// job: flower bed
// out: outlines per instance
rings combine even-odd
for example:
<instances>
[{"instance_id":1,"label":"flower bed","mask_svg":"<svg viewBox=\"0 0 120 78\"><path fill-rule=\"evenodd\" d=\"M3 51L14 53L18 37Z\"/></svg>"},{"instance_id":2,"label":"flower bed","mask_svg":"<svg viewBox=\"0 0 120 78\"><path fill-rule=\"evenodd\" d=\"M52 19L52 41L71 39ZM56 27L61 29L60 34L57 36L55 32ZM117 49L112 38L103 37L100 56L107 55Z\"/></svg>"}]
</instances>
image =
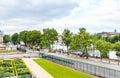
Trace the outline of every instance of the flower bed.
<instances>
[{"instance_id":1,"label":"flower bed","mask_svg":"<svg viewBox=\"0 0 120 78\"><path fill-rule=\"evenodd\" d=\"M23 75L30 74L30 71L29 70L21 59L18 59L14 60L14 61L16 72L17 77L19 75Z\"/></svg>"},{"instance_id":2,"label":"flower bed","mask_svg":"<svg viewBox=\"0 0 120 78\"><path fill-rule=\"evenodd\" d=\"M18 68L17 71L18 75L30 74L30 72L28 68Z\"/></svg>"},{"instance_id":3,"label":"flower bed","mask_svg":"<svg viewBox=\"0 0 120 78\"><path fill-rule=\"evenodd\" d=\"M0 78L10 77L13 76L17 76L24 75L31 74L29 70L23 61L24 60L18 59L14 59L16 60L0 60Z\"/></svg>"},{"instance_id":4,"label":"flower bed","mask_svg":"<svg viewBox=\"0 0 120 78\"><path fill-rule=\"evenodd\" d=\"M2 65L2 67L12 67L12 63L11 60L3 60Z\"/></svg>"},{"instance_id":5,"label":"flower bed","mask_svg":"<svg viewBox=\"0 0 120 78\"><path fill-rule=\"evenodd\" d=\"M0 62L0 78L8 77L12 76L16 76L15 75L12 62L11 60L3 60L1 61Z\"/></svg>"}]
</instances>

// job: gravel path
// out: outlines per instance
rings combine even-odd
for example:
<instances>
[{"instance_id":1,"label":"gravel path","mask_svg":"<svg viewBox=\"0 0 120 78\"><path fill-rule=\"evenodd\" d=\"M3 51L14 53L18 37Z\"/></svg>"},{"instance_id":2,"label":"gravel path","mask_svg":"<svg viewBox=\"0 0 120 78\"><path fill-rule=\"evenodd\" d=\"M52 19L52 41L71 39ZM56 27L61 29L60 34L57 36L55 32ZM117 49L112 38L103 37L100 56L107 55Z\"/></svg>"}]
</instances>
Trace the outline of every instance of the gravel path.
<instances>
[{"instance_id":1,"label":"gravel path","mask_svg":"<svg viewBox=\"0 0 120 78\"><path fill-rule=\"evenodd\" d=\"M53 76L52 76L46 71L36 63L34 62L32 58L23 58L23 60L26 64L30 70L35 76L37 78L53 78Z\"/></svg>"}]
</instances>

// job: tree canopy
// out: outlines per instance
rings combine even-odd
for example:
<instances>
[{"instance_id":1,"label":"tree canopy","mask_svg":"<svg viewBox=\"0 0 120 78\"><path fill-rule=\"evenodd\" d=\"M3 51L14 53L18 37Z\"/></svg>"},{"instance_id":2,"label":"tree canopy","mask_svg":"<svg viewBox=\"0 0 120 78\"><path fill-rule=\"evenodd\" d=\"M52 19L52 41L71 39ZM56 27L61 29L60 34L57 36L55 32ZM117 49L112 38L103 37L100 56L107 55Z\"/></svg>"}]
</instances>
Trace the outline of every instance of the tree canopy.
<instances>
[{"instance_id":1,"label":"tree canopy","mask_svg":"<svg viewBox=\"0 0 120 78\"><path fill-rule=\"evenodd\" d=\"M11 42L12 40L13 44L19 44L20 42L19 34L18 33L14 33L11 37Z\"/></svg>"},{"instance_id":2,"label":"tree canopy","mask_svg":"<svg viewBox=\"0 0 120 78\"><path fill-rule=\"evenodd\" d=\"M11 40L10 36L8 35L4 35L3 38L3 42L6 43L10 42Z\"/></svg>"},{"instance_id":3,"label":"tree canopy","mask_svg":"<svg viewBox=\"0 0 120 78\"><path fill-rule=\"evenodd\" d=\"M69 46L72 39L72 32L71 34L70 30L66 29L65 28L62 34L62 39L63 43L67 46L67 50Z\"/></svg>"},{"instance_id":4,"label":"tree canopy","mask_svg":"<svg viewBox=\"0 0 120 78\"><path fill-rule=\"evenodd\" d=\"M116 42L114 45L115 52L116 51L117 51L116 55L119 56L120 56L120 42Z\"/></svg>"},{"instance_id":5,"label":"tree canopy","mask_svg":"<svg viewBox=\"0 0 120 78\"><path fill-rule=\"evenodd\" d=\"M46 40L46 44L48 45L49 49L51 49L51 45L53 45L54 41L57 41L58 39L58 35L57 31L53 28L52 29L46 28L48 29L43 29L43 37L45 38L42 38ZM44 42L43 40L42 42Z\"/></svg>"}]
</instances>

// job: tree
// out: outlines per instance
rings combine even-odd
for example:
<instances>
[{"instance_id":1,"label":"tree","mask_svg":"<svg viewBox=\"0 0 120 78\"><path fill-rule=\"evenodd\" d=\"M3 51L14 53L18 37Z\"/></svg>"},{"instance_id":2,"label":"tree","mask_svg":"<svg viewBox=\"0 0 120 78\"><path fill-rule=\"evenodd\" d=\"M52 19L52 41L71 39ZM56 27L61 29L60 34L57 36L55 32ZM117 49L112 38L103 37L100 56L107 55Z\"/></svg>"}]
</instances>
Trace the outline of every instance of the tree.
<instances>
[{"instance_id":1,"label":"tree","mask_svg":"<svg viewBox=\"0 0 120 78\"><path fill-rule=\"evenodd\" d=\"M96 34L92 35L91 34L91 38L93 46L93 53L94 51L93 55L94 57L95 50L95 46L96 40L97 42L100 38L100 36Z\"/></svg>"},{"instance_id":2,"label":"tree","mask_svg":"<svg viewBox=\"0 0 120 78\"><path fill-rule=\"evenodd\" d=\"M82 47L80 39L78 34L75 34L75 36L74 34L70 43L70 49L75 50L80 50L84 47Z\"/></svg>"},{"instance_id":3,"label":"tree","mask_svg":"<svg viewBox=\"0 0 120 78\"><path fill-rule=\"evenodd\" d=\"M30 34L30 39L32 46L36 45L37 46L40 44L41 32L36 30L34 30L30 32L31 36Z\"/></svg>"},{"instance_id":4,"label":"tree","mask_svg":"<svg viewBox=\"0 0 120 78\"><path fill-rule=\"evenodd\" d=\"M18 33L14 33L11 38L11 40L13 43L13 44L17 45L16 44L20 43L19 36L19 34Z\"/></svg>"},{"instance_id":5,"label":"tree","mask_svg":"<svg viewBox=\"0 0 120 78\"><path fill-rule=\"evenodd\" d=\"M21 32L20 33L20 40L24 42L25 44L25 46L27 46L28 38L28 31L23 31Z\"/></svg>"},{"instance_id":6,"label":"tree","mask_svg":"<svg viewBox=\"0 0 120 78\"><path fill-rule=\"evenodd\" d=\"M95 45L96 45L96 49L100 51L101 61L103 56L104 51L104 47L105 47L104 45L104 41L102 40L98 40Z\"/></svg>"},{"instance_id":7,"label":"tree","mask_svg":"<svg viewBox=\"0 0 120 78\"><path fill-rule=\"evenodd\" d=\"M109 43L111 42L106 42L104 43L105 47L104 45L104 50L103 57L109 58L109 64L110 62L109 54L110 50L114 49L113 48L113 44Z\"/></svg>"},{"instance_id":8,"label":"tree","mask_svg":"<svg viewBox=\"0 0 120 78\"><path fill-rule=\"evenodd\" d=\"M79 31L79 33L81 44L83 47L83 54L87 55L86 56L86 58L87 60L89 55L88 54L88 49L87 49L90 45L91 47L92 40L91 42L90 35L88 32L87 33L85 28L80 28Z\"/></svg>"},{"instance_id":9,"label":"tree","mask_svg":"<svg viewBox=\"0 0 120 78\"><path fill-rule=\"evenodd\" d=\"M52 28L53 29L46 28L48 29L43 29L43 34L45 38L43 39L46 39L47 45L49 47L49 51L51 48L51 44L53 47L54 41L58 40L58 34L56 30Z\"/></svg>"},{"instance_id":10,"label":"tree","mask_svg":"<svg viewBox=\"0 0 120 78\"><path fill-rule=\"evenodd\" d=\"M10 42L11 39L9 35L4 35L3 37L3 41L5 44L9 42Z\"/></svg>"},{"instance_id":11,"label":"tree","mask_svg":"<svg viewBox=\"0 0 120 78\"><path fill-rule=\"evenodd\" d=\"M72 40L70 44L70 48L76 50L82 50L83 54L84 55L85 55L88 60L88 55L89 57L88 52L88 47L90 47L92 42L90 38L90 34L88 33L87 33L85 28L80 28L79 31L79 33L73 36Z\"/></svg>"},{"instance_id":12,"label":"tree","mask_svg":"<svg viewBox=\"0 0 120 78\"><path fill-rule=\"evenodd\" d=\"M45 34L42 34L40 40L40 42L41 40L40 45L41 50L43 47L47 47L48 43L49 44L45 36L43 35Z\"/></svg>"},{"instance_id":13,"label":"tree","mask_svg":"<svg viewBox=\"0 0 120 78\"><path fill-rule=\"evenodd\" d=\"M118 64L119 64L120 52L120 42L116 42L114 45L114 50L118 52L116 54L118 58Z\"/></svg>"},{"instance_id":14,"label":"tree","mask_svg":"<svg viewBox=\"0 0 120 78\"><path fill-rule=\"evenodd\" d=\"M101 61L103 57L108 58L109 51L112 50L112 44L110 42L106 42L102 40L98 40L96 43L96 49L100 51L101 59ZM110 62L110 61L109 60L109 62Z\"/></svg>"},{"instance_id":15,"label":"tree","mask_svg":"<svg viewBox=\"0 0 120 78\"><path fill-rule=\"evenodd\" d=\"M67 51L68 49L68 48L72 39L72 33L69 31L71 30L65 29L62 34L62 39L63 43L67 46Z\"/></svg>"},{"instance_id":16,"label":"tree","mask_svg":"<svg viewBox=\"0 0 120 78\"><path fill-rule=\"evenodd\" d=\"M32 31L28 31L27 36L27 46L32 47L33 46L31 41L31 37Z\"/></svg>"}]
</instances>

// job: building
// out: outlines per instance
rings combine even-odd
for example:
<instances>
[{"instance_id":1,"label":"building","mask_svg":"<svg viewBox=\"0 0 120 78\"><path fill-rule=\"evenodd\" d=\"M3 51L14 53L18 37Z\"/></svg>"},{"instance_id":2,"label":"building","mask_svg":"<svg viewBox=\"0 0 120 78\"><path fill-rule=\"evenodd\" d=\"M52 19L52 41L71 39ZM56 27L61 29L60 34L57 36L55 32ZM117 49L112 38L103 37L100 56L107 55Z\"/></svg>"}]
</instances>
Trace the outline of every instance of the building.
<instances>
[{"instance_id":1,"label":"building","mask_svg":"<svg viewBox=\"0 0 120 78\"><path fill-rule=\"evenodd\" d=\"M0 50L6 50L6 47L3 43L3 31L0 30Z\"/></svg>"},{"instance_id":2,"label":"building","mask_svg":"<svg viewBox=\"0 0 120 78\"><path fill-rule=\"evenodd\" d=\"M4 43L3 42L3 33L0 29L0 44Z\"/></svg>"},{"instance_id":3,"label":"building","mask_svg":"<svg viewBox=\"0 0 120 78\"><path fill-rule=\"evenodd\" d=\"M115 36L119 34L115 28L114 32L102 32L97 34L100 35L102 37L111 37Z\"/></svg>"}]
</instances>

